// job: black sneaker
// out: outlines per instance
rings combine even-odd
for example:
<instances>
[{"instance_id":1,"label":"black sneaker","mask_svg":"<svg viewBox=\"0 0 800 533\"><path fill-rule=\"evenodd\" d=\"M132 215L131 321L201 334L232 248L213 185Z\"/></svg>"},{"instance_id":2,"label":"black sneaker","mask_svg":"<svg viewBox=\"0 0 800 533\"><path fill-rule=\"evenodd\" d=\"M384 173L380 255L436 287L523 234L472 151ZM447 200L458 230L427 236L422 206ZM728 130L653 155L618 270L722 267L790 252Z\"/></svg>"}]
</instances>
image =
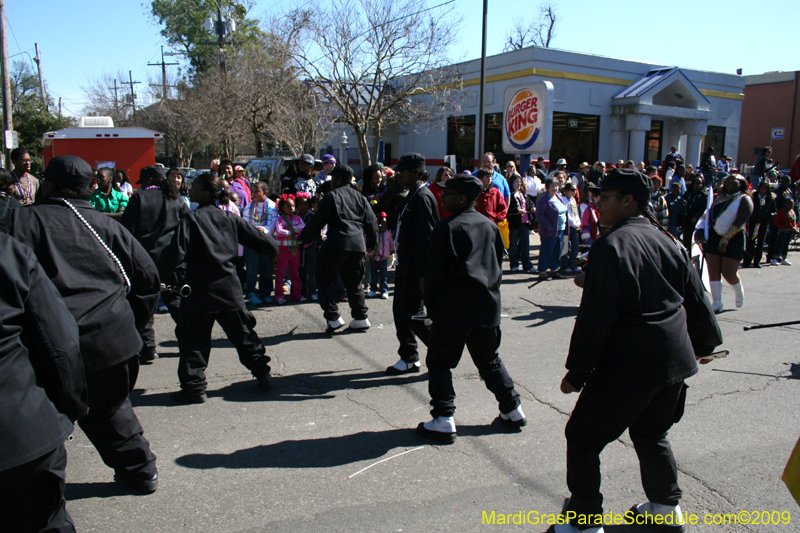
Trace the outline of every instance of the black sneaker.
<instances>
[{"instance_id":1,"label":"black sneaker","mask_svg":"<svg viewBox=\"0 0 800 533\"><path fill-rule=\"evenodd\" d=\"M158 473L154 474L151 478L145 480L135 481L130 480L123 476L117 473L115 476L115 481L122 482L130 486L142 494L151 494L157 491L158 485Z\"/></svg>"},{"instance_id":2,"label":"black sneaker","mask_svg":"<svg viewBox=\"0 0 800 533\"><path fill-rule=\"evenodd\" d=\"M264 374L264 375L256 377L258 384L258 388L264 391L270 391L274 386L273 380L269 374Z\"/></svg>"},{"instance_id":3,"label":"black sneaker","mask_svg":"<svg viewBox=\"0 0 800 533\"><path fill-rule=\"evenodd\" d=\"M193 404L199 404L203 403L207 400L207 396L205 392L189 392L181 390L174 393L170 396L171 400L178 403Z\"/></svg>"}]
</instances>

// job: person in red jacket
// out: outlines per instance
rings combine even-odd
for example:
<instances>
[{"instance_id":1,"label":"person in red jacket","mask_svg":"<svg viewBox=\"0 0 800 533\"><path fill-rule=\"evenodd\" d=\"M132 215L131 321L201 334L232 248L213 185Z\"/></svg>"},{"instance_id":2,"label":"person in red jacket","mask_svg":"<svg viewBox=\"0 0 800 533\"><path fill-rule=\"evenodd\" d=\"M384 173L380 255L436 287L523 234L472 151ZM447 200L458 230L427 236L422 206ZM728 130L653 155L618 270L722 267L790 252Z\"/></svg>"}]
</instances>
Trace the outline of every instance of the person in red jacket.
<instances>
[{"instance_id":1,"label":"person in red jacket","mask_svg":"<svg viewBox=\"0 0 800 533\"><path fill-rule=\"evenodd\" d=\"M506 217L506 204L502 195L498 189L492 186L492 174L484 169L479 169L476 175L479 180L483 183L484 189L478 197L475 203L475 209L495 223L502 222Z\"/></svg>"},{"instance_id":2,"label":"person in red jacket","mask_svg":"<svg viewBox=\"0 0 800 533\"><path fill-rule=\"evenodd\" d=\"M789 245L792 238L797 232L796 216L794 210L794 203L791 198L785 199L783 208L779 210L773 221L774 225L778 228L779 232L778 237L777 257L772 260L773 265L781 264L782 265L791 266L791 263L787 259Z\"/></svg>"}]
</instances>

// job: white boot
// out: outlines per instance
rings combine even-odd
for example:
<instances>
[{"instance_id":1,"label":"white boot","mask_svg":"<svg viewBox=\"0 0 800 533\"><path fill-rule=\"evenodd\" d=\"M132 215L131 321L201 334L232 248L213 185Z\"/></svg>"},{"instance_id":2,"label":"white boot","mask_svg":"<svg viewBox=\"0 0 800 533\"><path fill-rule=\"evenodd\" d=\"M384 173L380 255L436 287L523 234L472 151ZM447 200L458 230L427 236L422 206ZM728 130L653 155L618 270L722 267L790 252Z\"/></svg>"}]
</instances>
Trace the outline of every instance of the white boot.
<instances>
[{"instance_id":1,"label":"white boot","mask_svg":"<svg viewBox=\"0 0 800 533\"><path fill-rule=\"evenodd\" d=\"M713 299L712 307L712 311L716 314L723 310L722 295L722 281L711 281L709 282Z\"/></svg>"},{"instance_id":2,"label":"white boot","mask_svg":"<svg viewBox=\"0 0 800 533\"><path fill-rule=\"evenodd\" d=\"M731 285L735 295L735 304L737 308L741 308L744 303L744 293L742 281L741 280L735 285Z\"/></svg>"},{"instance_id":3,"label":"white boot","mask_svg":"<svg viewBox=\"0 0 800 533\"><path fill-rule=\"evenodd\" d=\"M418 433L427 437L432 438L446 444L453 444L456 439L456 428L454 419L451 415L450 417L437 417L428 422L420 423L417 428Z\"/></svg>"},{"instance_id":4,"label":"white boot","mask_svg":"<svg viewBox=\"0 0 800 533\"><path fill-rule=\"evenodd\" d=\"M685 526L684 518L679 505L672 506L647 502L633 507L626 515L639 515L643 517L643 523L648 524L658 523L666 530L683 531ZM636 523L642 523L637 520Z\"/></svg>"}]
</instances>

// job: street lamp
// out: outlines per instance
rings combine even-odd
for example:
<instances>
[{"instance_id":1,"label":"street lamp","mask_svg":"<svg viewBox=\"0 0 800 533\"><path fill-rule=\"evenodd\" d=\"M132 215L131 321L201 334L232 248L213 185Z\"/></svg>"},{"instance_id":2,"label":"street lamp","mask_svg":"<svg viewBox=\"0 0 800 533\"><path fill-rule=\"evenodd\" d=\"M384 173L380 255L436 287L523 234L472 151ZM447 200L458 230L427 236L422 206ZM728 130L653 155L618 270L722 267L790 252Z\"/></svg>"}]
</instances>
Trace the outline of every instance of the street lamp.
<instances>
[{"instance_id":1,"label":"street lamp","mask_svg":"<svg viewBox=\"0 0 800 533\"><path fill-rule=\"evenodd\" d=\"M340 150L340 157L339 159L342 164L347 164L347 157L346 148L348 143L348 139L345 132L343 132L339 142Z\"/></svg>"}]
</instances>

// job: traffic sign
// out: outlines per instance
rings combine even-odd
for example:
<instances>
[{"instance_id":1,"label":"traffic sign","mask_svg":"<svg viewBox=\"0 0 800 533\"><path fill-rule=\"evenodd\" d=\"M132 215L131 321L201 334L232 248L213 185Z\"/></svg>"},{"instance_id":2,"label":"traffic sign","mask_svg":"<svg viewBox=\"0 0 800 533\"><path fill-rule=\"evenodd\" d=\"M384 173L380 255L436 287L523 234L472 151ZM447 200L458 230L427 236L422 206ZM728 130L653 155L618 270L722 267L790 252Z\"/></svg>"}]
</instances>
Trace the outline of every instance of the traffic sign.
<instances>
[{"instance_id":1,"label":"traffic sign","mask_svg":"<svg viewBox=\"0 0 800 533\"><path fill-rule=\"evenodd\" d=\"M785 128L772 128L771 133L771 139L774 140L784 140L785 132Z\"/></svg>"},{"instance_id":2,"label":"traffic sign","mask_svg":"<svg viewBox=\"0 0 800 533\"><path fill-rule=\"evenodd\" d=\"M17 131L9 130L5 130L5 148L9 150L19 147L18 133Z\"/></svg>"}]
</instances>

